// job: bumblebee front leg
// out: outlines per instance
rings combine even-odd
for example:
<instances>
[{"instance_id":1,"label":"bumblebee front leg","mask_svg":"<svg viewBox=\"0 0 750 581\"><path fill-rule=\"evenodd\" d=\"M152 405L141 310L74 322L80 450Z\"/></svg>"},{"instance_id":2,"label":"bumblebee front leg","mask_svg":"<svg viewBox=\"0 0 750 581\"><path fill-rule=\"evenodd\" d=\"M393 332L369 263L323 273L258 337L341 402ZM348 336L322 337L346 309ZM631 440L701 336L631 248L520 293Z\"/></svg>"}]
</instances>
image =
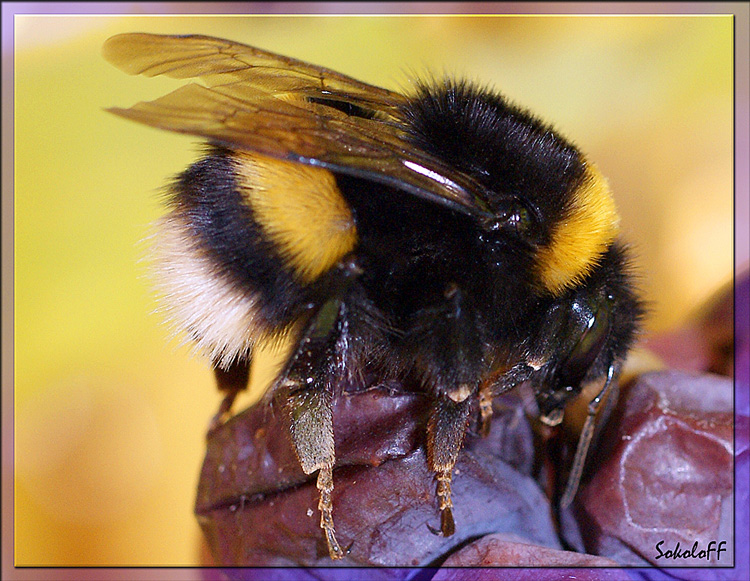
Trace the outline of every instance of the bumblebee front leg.
<instances>
[{"instance_id":1,"label":"bumblebee front leg","mask_svg":"<svg viewBox=\"0 0 750 581\"><path fill-rule=\"evenodd\" d=\"M493 414L493 398L492 385L486 381L480 385L479 392L479 411L480 415L478 424L479 426L479 432L482 437L488 437L490 430L490 425Z\"/></svg>"},{"instance_id":2,"label":"bumblebee front leg","mask_svg":"<svg viewBox=\"0 0 750 581\"><path fill-rule=\"evenodd\" d=\"M336 378L335 368L338 341L341 336L342 320L339 316L342 305L340 300L332 299L322 305L310 320L281 380L281 386L287 390L288 396L285 404L290 420L290 433L301 467L305 474L311 474L318 470L317 487L319 494L318 508L321 514L320 527L325 532L330 559L340 559L345 555L336 538L332 512L333 470L335 459L332 406L334 385Z\"/></svg>"}]
</instances>

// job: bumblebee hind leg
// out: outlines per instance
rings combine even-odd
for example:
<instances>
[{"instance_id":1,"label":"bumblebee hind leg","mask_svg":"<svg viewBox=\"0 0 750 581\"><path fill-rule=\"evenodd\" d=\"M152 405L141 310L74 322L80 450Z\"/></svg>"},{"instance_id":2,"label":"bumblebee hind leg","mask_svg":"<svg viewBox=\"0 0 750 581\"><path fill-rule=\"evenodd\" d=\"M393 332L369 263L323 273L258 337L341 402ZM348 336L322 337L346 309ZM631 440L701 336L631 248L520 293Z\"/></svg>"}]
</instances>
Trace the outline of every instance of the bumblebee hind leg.
<instances>
[{"instance_id":1,"label":"bumblebee hind leg","mask_svg":"<svg viewBox=\"0 0 750 581\"><path fill-rule=\"evenodd\" d=\"M344 319L338 315L343 307L341 300L331 299L323 304L313 315L307 324L301 339L280 380L280 385L286 394L285 406L289 416L292 441L302 469L307 475L318 471L317 486L320 495L318 507L321 514L320 526L325 533L330 557L339 560L345 555L336 538L332 512L333 470L335 459L332 404L336 377L336 355Z\"/></svg>"}]
</instances>

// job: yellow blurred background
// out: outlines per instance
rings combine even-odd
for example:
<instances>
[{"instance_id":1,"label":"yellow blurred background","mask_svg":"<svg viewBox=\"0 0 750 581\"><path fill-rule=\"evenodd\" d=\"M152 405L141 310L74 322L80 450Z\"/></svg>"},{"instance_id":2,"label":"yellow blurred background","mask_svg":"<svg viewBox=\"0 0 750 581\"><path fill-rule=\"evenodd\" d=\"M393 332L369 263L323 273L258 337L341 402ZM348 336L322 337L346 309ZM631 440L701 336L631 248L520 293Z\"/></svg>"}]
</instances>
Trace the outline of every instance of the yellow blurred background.
<instances>
[{"instance_id":1,"label":"yellow blurred background","mask_svg":"<svg viewBox=\"0 0 750 581\"><path fill-rule=\"evenodd\" d=\"M557 17L384 16L348 17L168 16L16 16L15 37L15 565L20 566L96 565L189 566L200 563L200 533L192 511L207 425L219 402L209 367L172 339L156 313L143 260L148 225L161 213L159 197L166 180L186 167L196 156L198 140L137 125L104 112L102 108L153 99L181 83L166 79L127 76L102 60L99 48L108 37L121 32L198 33L224 37L316 63L389 88L406 87L412 72L454 73L487 82L547 120L581 147L610 180L622 217L623 233L636 249L642 289L653 306L647 329L658 332L679 325L702 300L731 277L733 262L733 24L730 17L619 16ZM266 385L273 370L272 362L253 371L255 384Z\"/></svg>"}]
</instances>

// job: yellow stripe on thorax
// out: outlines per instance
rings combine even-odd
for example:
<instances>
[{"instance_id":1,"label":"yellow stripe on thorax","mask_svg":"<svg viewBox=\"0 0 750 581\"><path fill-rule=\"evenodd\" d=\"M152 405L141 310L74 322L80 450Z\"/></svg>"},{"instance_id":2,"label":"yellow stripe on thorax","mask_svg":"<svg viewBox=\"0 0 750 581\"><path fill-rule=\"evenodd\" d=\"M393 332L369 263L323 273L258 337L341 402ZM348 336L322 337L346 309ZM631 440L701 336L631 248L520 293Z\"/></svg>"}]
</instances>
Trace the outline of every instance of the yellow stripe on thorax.
<instances>
[{"instance_id":1,"label":"yellow stripe on thorax","mask_svg":"<svg viewBox=\"0 0 750 581\"><path fill-rule=\"evenodd\" d=\"M276 246L285 262L302 281L311 282L337 263L341 258L353 249L357 239L355 225L351 211L338 188L333 175L329 171L297 163L278 160L255 154L236 152L238 182L242 193L252 209L254 216L266 234Z\"/></svg>"},{"instance_id":2,"label":"yellow stripe on thorax","mask_svg":"<svg viewBox=\"0 0 750 581\"><path fill-rule=\"evenodd\" d=\"M571 204L565 216L552 231L551 242L538 250L537 257L538 273L545 288L556 295L580 282L596 265L599 259L612 243L617 235L619 227L619 220L614 201L606 180L593 165L588 164L580 184L571 196Z\"/></svg>"}]
</instances>

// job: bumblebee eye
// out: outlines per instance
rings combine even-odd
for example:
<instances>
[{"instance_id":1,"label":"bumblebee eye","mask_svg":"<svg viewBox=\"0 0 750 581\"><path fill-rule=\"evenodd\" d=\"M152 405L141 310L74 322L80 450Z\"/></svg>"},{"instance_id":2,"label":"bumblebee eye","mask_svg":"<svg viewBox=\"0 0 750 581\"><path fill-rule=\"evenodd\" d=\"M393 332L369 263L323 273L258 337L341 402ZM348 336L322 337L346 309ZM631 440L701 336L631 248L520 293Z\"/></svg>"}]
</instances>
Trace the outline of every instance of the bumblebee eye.
<instances>
[{"instance_id":1,"label":"bumblebee eye","mask_svg":"<svg viewBox=\"0 0 750 581\"><path fill-rule=\"evenodd\" d=\"M576 328L580 335L567 357L559 369L558 378L560 385L577 390L589 369L593 364L603 347L611 326L612 314L612 296L606 295L597 298L595 305L576 299L572 305L572 310L578 315Z\"/></svg>"},{"instance_id":2,"label":"bumblebee eye","mask_svg":"<svg viewBox=\"0 0 750 581\"><path fill-rule=\"evenodd\" d=\"M530 212L523 206L514 208L505 215L504 218L507 225L517 231L522 231L527 229L531 222Z\"/></svg>"},{"instance_id":3,"label":"bumblebee eye","mask_svg":"<svg viewBox=\"0 0 750 581\"><path fill-rule=\"evenodd\" d=\"M529 234L534 220L532 212L522 203L518 200L511 200L504 203L496 209L492 218L487 221L485 228L489 231L511 231L525 236Z\"/></svg>"}]
</instances>

